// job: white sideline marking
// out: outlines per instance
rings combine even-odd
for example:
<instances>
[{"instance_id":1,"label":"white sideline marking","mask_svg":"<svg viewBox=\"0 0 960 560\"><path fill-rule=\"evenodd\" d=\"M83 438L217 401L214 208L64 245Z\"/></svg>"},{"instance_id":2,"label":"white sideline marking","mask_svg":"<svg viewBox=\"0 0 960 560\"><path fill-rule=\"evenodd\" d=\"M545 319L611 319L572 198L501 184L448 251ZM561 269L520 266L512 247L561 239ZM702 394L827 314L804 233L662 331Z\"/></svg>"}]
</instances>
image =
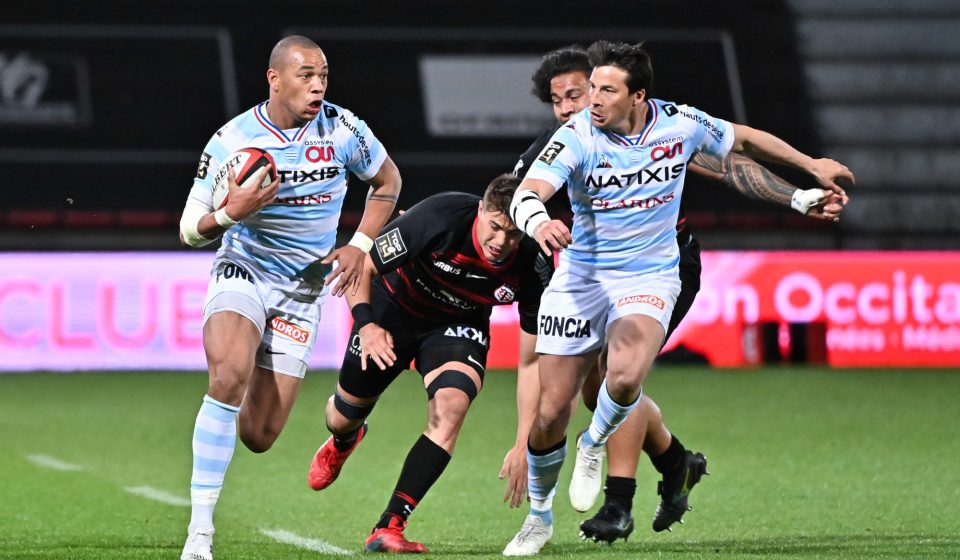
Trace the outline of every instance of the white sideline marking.
<instances>
[{"instance_id":1,"label":"white sideline marking","mask_svg":"<svg viewBox=\"0 0 960 560\"><path fill-rule=\"evenodd\" d=\"M137 487L124 487L124 490L130 493L144 497L170 505L177 506L191 506L190 500L167 492L159 489L148 486L139 486Z\"/></svg>"},{"instance_id":2,"label":"white sideline marking","mask_svg":"<svg viewBox=\"0 0 960 560\"><path fill-rule=\"evenodd\" d=\"M84 469L81 466L64 462L51 456L38 454L33 454L25 456L29 461L39 466L61 471L79 471Z\"/></svg>"},{"instance_id":3,"label":"white sideline marking","mask_svg":"<svg viewBox=\"0 0 960 560\"><path fill-rule=\"evenodd\" d=\"M351 555L354 553L321 540L302 537L294 533L284 530L262 529L259 532L283 544L289 544L301 548L327 554L347 555Z\"/></svg>"}]
</instances>

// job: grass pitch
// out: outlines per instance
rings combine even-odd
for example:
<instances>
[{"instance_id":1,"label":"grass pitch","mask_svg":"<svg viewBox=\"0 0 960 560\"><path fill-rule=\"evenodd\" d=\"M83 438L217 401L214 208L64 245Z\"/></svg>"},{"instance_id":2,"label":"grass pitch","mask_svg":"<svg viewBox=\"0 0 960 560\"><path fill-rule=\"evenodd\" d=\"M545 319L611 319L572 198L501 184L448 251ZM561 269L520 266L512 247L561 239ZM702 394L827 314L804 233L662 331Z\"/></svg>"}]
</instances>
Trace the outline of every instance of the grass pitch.
<instances>
[{"instance_id":1,"label":"grass pitch","mask_svg":"<svg viewBox=\"0 0 960 560\"><path fill-rule=\"evenodd\" d=\"M694 509L672 533L656 534L648 527L656 504L656 474L645 457L641 459L634 512L638 527L629 541L610 546L579 541L577 526L587 515L574 512L565 498L573 454L568 455L555 504L556 532L541 556L591 558L960 558L960 371L836 371L813 369L730 371L661 367L652 373L645 390L660 404L668 427L690 448L706 453L711 474L690 495ZM206 386L205 374L147 373L2 375L0 386L0 558L87 559L178 559L189 517L190 439L195 416ZM405 456L425 423L425 395L415 374L405 373L388 391L370 418L371 430L335 485L319 494L308 490L304 474L314 450L326 437L322 407L335 382L334 374L313 372L309 375L285 432L272 450L260 457L238 446L217 511L216 559L314 559L340 552L356 554L388 499ZM503 485L496 475L515 434L514 375L492 371L467 421L451 465L411 518L408 537L426 543L434 557L495 559L522 522L526 510L509 510L502 502ZM589 418L582 410L574 422L581 428Z\"/></svg>"}]
</instances>

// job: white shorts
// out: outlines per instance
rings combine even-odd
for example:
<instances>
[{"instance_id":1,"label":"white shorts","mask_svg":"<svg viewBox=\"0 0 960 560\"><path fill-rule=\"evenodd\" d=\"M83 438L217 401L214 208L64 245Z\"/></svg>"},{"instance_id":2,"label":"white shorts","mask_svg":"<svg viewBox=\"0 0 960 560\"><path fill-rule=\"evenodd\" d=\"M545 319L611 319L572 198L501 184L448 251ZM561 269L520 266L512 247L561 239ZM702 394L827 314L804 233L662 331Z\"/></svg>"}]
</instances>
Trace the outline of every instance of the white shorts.
<instances>
[{"instance_id":1,"label":"white shorts","mask_svg":"<svg viewBox=\"0 0 960 560\"><path fill-rule=\"evenodd\" d=\"M610 325L616 320L624 316L638 314L649 316L657 320L666 332L681 286L677 270L629 276L617 271L604 275L601 270L591 279L580 277L561 265L555 273L542 296L538 318L538 335L536 349L537 353L557 355L578 355L601 348L605 342Z\"/></svg>"},{"instance_id":2,"label":"white shorts","mask_svg":"<svg viewBox=\"0 0 960 560\"><path fill-rule=\"evenodd\" d=\"M261 334L261 342L256 354L255 365L274 372L300 378L304 377L315 340L321 313L322 293L303 293L302 286L299 280L292 280L267 273L254 264L242 262L232 257L219 256L214 262L204 308L204 322L214 314L225 311L238 313L252 321Z\"/></svg>"}]
</instances>

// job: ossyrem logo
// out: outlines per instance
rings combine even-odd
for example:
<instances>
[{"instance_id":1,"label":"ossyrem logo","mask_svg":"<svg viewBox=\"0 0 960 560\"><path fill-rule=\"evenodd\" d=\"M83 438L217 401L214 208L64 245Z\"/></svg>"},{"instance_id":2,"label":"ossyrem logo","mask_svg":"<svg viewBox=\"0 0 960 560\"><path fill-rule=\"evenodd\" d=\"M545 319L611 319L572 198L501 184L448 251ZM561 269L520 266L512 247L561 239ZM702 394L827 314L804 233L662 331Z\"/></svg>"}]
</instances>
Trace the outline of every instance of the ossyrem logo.
<instances>
[{"instance_id":1,"label":"ossyrem logo","mask_svg":"<svg viewBox=\"0 0 960 560\"><path fill-rule=\"evenodd\" d=\"M280 317L275 317L271 319L271 328L279 334L287 337L302 344L306 344L309 339L310 332L288 322Z\"/></svg>"},{"instance_id":2,"label":"ossyrem logo","mask_svg":"<svg viewBox=\"0 0 960 560\"><path fill-rule=\"evenodd\" d=\"M652 295L635 295L622 298L617 302L617 308L636 303L641 303L648 304L663 310L665 306L665 302L659 297Z\"/></svg>"}]
</instances>

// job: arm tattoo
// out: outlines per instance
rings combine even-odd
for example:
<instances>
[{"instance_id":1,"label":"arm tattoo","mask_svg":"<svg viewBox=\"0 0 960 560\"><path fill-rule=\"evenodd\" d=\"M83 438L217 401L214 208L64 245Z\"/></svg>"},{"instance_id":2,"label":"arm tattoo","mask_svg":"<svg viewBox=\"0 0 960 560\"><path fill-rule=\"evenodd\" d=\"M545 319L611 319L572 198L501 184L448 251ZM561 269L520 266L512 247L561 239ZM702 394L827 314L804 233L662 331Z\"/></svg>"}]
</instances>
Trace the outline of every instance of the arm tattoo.
<instances>
[{"instance_id":1,"label":"arm tattoo","mask_svg":"<svg viewBox=\"0 0 960 560\"><path fill-rule=\"evenodd\" d=\"M725 160L727 170L723 182L750 198L772 202L785 206L790 206L793 193L798 188L749 158L737 153L731 153Z\"/></svg>"},{"instance_id":2,"label":"arm tattoo","mask_svg":"<svg viewBox=\"0 0 960 560\"><path fill-rule=\"evenodd\" d=\"M710 171L722 174L726 174L721 158L713 155L704 154L698 151L694 155L692 162Z\"/></svg>"}]
</instances>

